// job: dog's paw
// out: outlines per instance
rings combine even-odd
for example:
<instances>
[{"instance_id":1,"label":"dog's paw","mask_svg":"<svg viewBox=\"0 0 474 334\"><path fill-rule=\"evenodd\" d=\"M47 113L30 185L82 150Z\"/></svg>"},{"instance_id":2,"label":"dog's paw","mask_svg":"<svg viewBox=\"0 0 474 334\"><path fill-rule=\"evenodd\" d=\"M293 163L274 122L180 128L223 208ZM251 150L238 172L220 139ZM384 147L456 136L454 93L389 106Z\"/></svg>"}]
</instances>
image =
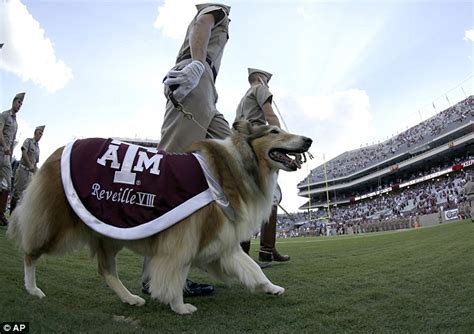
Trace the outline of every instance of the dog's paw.
<instances>
[{"instance_id":1,"label":"dog's paw","mask_svg":"<svg viewBox=\"0 0 474 334\"><path fill-rule=\"evenodd\" d=\"M191 314L197 310L197 308L193 305L188 303L186 304L176 305L172 305L170 304L171 309L178 314L182 315L186 315Z\"/></svg>"},{"instance_id":2,"label":"dog's paw","mask_svg":"<svg viewBox=\"0 0 474 334\"><path fill-rule=\"evenodd\" d=\"M37 287L31 288L26 287L27 290L29 294L36 296L41 299L45 297L46 295L44 294L42 290Z\"/></svg>"},{"instance_id":3,"label":"dog's paw","mask_svg":"<svg viewBox=\"0 0 474 334\"><path fill-rule=\"evenodd\" d=\"M274 295L280 295L284 293L285 291L286 290L282 287L272 284L270 285L268 285L265 290L266 293Z\"/></svg>"},{"instance_id":4,"label":"dog's paw","mask_svg":"<svg viewBox=\"0 0 474 334\"><path fill-rule=\"evenodd\" d=\"M144 299L136 295L131 294L127 299L123 301L125 303L136 306L143 306L146 302Z\"/></svg>"}]
</instances>

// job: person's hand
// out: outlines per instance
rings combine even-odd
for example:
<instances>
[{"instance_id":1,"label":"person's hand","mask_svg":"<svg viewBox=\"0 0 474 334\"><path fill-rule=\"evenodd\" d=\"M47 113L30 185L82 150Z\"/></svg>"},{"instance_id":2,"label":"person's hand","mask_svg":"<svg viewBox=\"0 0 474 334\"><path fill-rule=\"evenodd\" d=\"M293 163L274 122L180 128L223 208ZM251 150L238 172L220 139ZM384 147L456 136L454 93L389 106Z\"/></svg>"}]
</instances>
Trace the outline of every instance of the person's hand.
<instances>
[{"instance_id":1,"label":"person's hand","mask_svg":"<svg viewBox=\"0 0 474 334\"><path fill-rule=\"evenodd\" d=\"M186 97L198 84L201 77L205 69L205 67L203 63L197 60L193 60L192 62L185 66L182 70L177 71L172 69L167 75L164 84L168 86L178 85L178 87L174 90L173 94L176 99L180 101Z\"/></svg>"},{"instance_id":2,"label":"person's hand","mask_svg":"<svg viewBox=\"0 0 474 334\"><path fill-rule=\"evenodd\" d=\"M11 150L7 147L5 148L4 149L4 154L7 155L11 155Z\"/></svg>"}]
</instances>

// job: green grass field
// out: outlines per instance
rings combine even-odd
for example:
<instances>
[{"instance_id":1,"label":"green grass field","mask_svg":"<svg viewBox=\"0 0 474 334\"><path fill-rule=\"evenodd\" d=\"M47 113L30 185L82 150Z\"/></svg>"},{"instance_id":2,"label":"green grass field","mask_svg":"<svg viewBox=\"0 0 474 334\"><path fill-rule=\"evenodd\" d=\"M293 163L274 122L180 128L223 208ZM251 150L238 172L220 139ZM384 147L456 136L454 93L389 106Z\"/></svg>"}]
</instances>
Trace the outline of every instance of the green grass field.
<instances>
[{"instance_id":1,"label":"green grass field","mask_svg":"<svg viewBox=\"0 0 474 334\"><path fill-rule=\"evenodd\" d=\"M198 311L190 316L177 316L167 307L147 298L146 306L134 307L123 304L97 274L95 260L91 260L86 250L64 257L44 257L39 262L37 273L38 286L45 292L46 298L41 300L27 294L23 287L22 255L5 235L6 229L0 227L0 321L29 321L30 333L77 333L81 332L126 333L158 332L163 333L247 332L270 333L319 332L349 332L474 333L474 224L466 221L409 231L376 233L357 236L318 238L296 238L277 241L280 251L292 255L292 261L275 265L263 271L273 282L286 288L285 295L273 296L250 293L237 284L230 287L209 279L205 274L193 271L190 277L198 281L215 283L216 289L214 296L189 298L185 300L197 306ZM128 251L123 251L118 258L119 273L123 282L134 293L139 293L142 258ZM255 257L257 245L253 243L252 250Z\"/></svg>"}]
</instances>

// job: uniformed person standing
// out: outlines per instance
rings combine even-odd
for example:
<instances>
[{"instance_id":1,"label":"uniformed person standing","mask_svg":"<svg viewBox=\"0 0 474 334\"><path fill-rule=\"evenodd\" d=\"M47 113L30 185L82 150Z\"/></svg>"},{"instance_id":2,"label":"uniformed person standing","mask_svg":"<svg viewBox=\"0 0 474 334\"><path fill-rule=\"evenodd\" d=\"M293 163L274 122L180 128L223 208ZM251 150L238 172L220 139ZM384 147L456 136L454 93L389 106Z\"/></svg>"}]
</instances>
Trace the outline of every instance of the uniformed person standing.
<instances>
[{"instance_id":1,"label":"uniformed person standing","mask_svg":"<svg viewBox=\"0 0 474 334\"><path fill-rule=\"evenodd\" d=\"M230 126L221 113L217 110L216 105L218 96L215 86L215 82L220 66L225 46L229 37L228 31L230 21L229 17L230 7L226 5L214 3L196 4L197 13L189 25L184 41L178 53L175 66L169 71L164 80L164 92L167 99L166 110L162 127L159 148L169 152L182 152L186 150L196 141L208 138L216 138L223 139L231 134ZM215 288L211 285L201 284L186 280L184 291L184 297L211 294ZM150 279L147 269L149 259L145 258L142 282L142 291L147 294ZM194 120L185 119L183 113L178 110L170 96L170 92L183 107L185 111L193 114Z\"/></svg>"},{"instance_id":2,"label":"uniformed person standing","mask_svg":"<svg viewBox=\"0 0 474 334\"><path fill-rule=\"evenodd\" d=\"M268 84L273 74L259 69L248 68L248 79L250 87L242 98L237 108L235 121L243 120L247 120L253 125L272 125L280 127L280 122L273 110L272 103L273 94L269 91ZM277 261L281 262L287 261L291 258L287 255L281 255L277 250L275 246L276 242L276 234L277 212L278 205L281 200L281 191L278 186L274 195L272 211L268 221L262 224L260 239L259 260L265 262ZM250 241L242 244L242 248L248 253L250 246Z\"/></svg>"},{"instance_id":3,"label":"uniformed person standing","mask_svg":"<svg viewBox=\"0 0 474 334\"><path fill-rule=\"evenodd\" d=\"M209 3L196 5L198 12L189 25L184 42L179 51L175 65L166 76L164 81L165 87L164 91L167 98L166 110L161 131L160 148L170 152L182 152L189 148L193 142L206 138L224 138L230 135L231 131L228 123L216 107L218 97L215 86L215 81L220 68L221 60L228 37L229 18L230 6ZM184 114L177 110L169 97L170 92L177 86L172 95L183 105L185 111L192 113L196 122L184 118Z\"/></svg>"},{"instance_id":4,"label":"uniformed person standing","mask_svg":"<svg viewBox=\"0 0 474 334\"><path fill-rule=\"evenodd\" d=\"M464 187L465 196L467 197L468 207L468 209L470 213L471 221L473 221L474 223L474 172L472 171L471 171L467 173L467 181Z\"/></svg>"},{"instance_id":5,"label":"uniformed person standing","mask_svg":"<svg viewBox=\"0 0 474 334\"><path fill-rule=\"evenodd\" d=\"M8 198L11 188L12 173L11 158L14 147L15 140L18 127L16 119L16 114L21 108L24 99L25 93L24 92L16 94L13 100L11 109L5 111L0 114L0 225L7 225L8 221L4 214L6 209Z\"/></svg>"},{"instance_id":6,"label":"uniformed person standing","mask_svg":"<svg viewBox=\"0 0 474 334\"><path fill-rule=\"evenodd\" d=\"M31 180L32 175L36 172L39 159L40 151L38 143L42 137L45 127L44 125L36 127L33 138L26 138L21 148L22 156L18 167L15 173L14 184L10 206L10 215L16 207L18 201L21 200L22 194Z\"/></svg>"}]
</instances>

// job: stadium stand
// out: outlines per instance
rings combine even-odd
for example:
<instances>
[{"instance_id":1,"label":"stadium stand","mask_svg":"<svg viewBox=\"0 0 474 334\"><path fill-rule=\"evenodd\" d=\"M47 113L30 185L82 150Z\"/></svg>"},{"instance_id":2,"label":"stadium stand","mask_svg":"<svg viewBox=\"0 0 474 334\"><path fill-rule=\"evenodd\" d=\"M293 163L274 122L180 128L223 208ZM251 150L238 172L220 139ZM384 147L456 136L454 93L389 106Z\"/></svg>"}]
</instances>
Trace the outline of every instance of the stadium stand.
<instances>
[{"instance_id":1,"label":"stadium stand","mask_svg":"<svg viewBox=\"0 0 474 334\"><path fill-rule=\"evenodd\" d=\"M289 216L279 215L279 233L281 237L305 235L323 235L360 233L414 227L425 216L438 217L440 222L460 214L466 199L463 193L466 171L472 170L474 162L474 97L470 96L462 101L440 112L434 116L381 143L346 152L312 170L308 176L298 184L298 194L309 199L300 209L305 211Z\"/></svg>"},{"instance_id":2,"label":"stadium stand","mask_svg":"<svg viewBox=\"0 0 474 334\"><path fill-rule=\"evenodd\" d=\"M386 161L394 160L405 153L419 153L430 149L436 144L437 140L442 138L453 131L466 128L469 129L474 117L474 97L471 96L466 99L407 130L381 143L344 153L326 163L326 171L328 179L335 179L348 176ZM310 175L297 186L299 187L308 183L313 183L325 180L324 171L324 166L322 165L311 171Z\"/></svg>"},{"instance_id":3,"label":"stadium stand","mask_svg":"<svg viewBox=\"0 0 474 334\"><path fill-rule=\"evenodd\" d=\"M159 141L160 140L148 139L132 138L120 137L117 137L113 138L113 139L124 142L141 146L149 147L153 147L154 148L158 147Z\"/></svg>"}]
</instances>

